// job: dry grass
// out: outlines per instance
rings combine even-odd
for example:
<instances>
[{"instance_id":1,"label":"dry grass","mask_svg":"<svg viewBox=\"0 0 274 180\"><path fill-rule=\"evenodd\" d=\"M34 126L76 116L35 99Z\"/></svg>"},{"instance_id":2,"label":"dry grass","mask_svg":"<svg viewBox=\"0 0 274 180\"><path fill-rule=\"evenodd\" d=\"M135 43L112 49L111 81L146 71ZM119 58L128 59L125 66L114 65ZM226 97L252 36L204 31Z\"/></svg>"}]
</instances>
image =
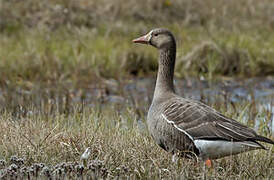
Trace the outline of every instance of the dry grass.
<instances>
[{"instance_id":1,"label":"dry grass","mask_svg":"<svg viewBox=\"0 0 274 180\"><path fill-rule=\"evenodd\" d=\"M96 27L100 22L107 23L115 21L125 22L130 21L141 23L150 23L167 24L162 22L174 23L173 22L199 26L212 25L221 28L229 28L229 30L237 30L237 27L244 28L250 28L254 27L261 28L273 28L273 19L272 14L274 6L272 0L263 0L259 2L255 0L233 0L229 1L223 0L218 1L210 0L206 2L197 0L192 1L168 0L163 0L159 1L155 0L142 0L137 2L133 0L126 1L118 0L104 0L100 1L80 0L76 1L72 0L54 0L49 2L45 0L38 1L28 0L25 1L11 0L9 1L3 1L1 5L1 16L4 17L1 22L2 28L17 26L25 26L29 27L44 26L48 26L54 29L64 25ZM15 11L10 11L11 7Z\"/></svg>"},{"instance_id":2,"label":"dry grass","mask_svg":"<svg viewBox=\"0 0 274 180\"><path fill-rule=\"evenodd\" d=\"M194 179L198 178L269 179L274 176L273 169L273 147L268 151L256 151L215 161L213 170L203 170L203 163L196 164L192 160L181 159L176 163L171 163L171 155L156 146L145 129L138 129L138 119L143 121L153 92L144 92L149 94L146 101L135 101L122 86L133 77L146 77L157 72L157 54L154 49L136 46L131 43L132 39L155 27L165 27L174 32L178 43L178 62L176 72L176 77L189 76L203 76L214 81L216 75L229 76L273 76L274 72L274 21L273 17L274 5L273 0L230 0L210 1L158 0L140 1L104 0L100 1L80 0L38 0L2 0L0 4L0 154L0 175L9 178L47 177L58 178L74 178L87 177L149 179ZM227 115L242 120L244 109L249 119L264 117L259 128L259 133L266 136L272 135L267 125L274 114L268 110L258 111L255 101L232 104L225 101L211 105ZM118 95L123 101L118 105L104 104L104 99L110 95ZM91 147L91 154L86 167L81 164L80 157L87 147ZM90 100L92 104L85 104L86 99ZM253 126L254 122L248 121L249 126ZM117 79L111 82L111 78Z\"/></svg>"},{"instance_id":3,"label":"dry grass","mask_svg":"<svg viewBox=\"0 0 274 180\"><path fill-rule=\"evenodd\" d=\"M0 156L4 159L2 168L1 174L7 177L11 174L19 176L27 177L27 173L31 176L48 177L60 177L64 176L71 177L102 177L106 178L123 177L128 177L141 179L154 178L166 178L170 179L179 178L201 178L205 176L209 178L235 178L270 179L273 175L273 149L271 145L268 151L263 150L245 153L237 156L229 157L215 161L213 170L208 169L204 170L202 161L196 165L195 160L180 159L177 164L171 161L171 154L167 153L157 146L148 134L146 129L140 129L137 122L138 116L136 116L134 108L124 108L119 111L113 111L114 105L104 105L103 109L99 103L97 107L91 108L86 106L74 105L71 112L67 114L52 110L50 115L47 109L39 110L35 107L26 107L27 113L15 116L7 111L2 111L0 122L1 131ZM91 154L87 162L87 166L83 166L80 157L87 147L91 147ZM226 110L226 114L230 116L241 112L235 112L231 106L227 110L227 107L217 105L221 111ZM262 122L260 130L260 134L268 135L267 126L263 126L269 122ZM260 115L271 118L269 112L263 111ZM245 108L239 104L239 109ZM252 108L247 108L247 112L252 110ZM48 103L47 106L53 106Z\"/></svg>"},{"instance_id":4,"label":"dry grass","mask_svg":"<svg viewBox=\"0 0 274 180\"><path fill-rule=\"evenodd\" d=\"M157 68L157 53L151 48L141 48L131 43L132 39L156 27L165 27L171 29L176 36L178 43L178 58L182 59L190 53L197 53L188 65L182 63L177 67L176 75L181 76L186 75L197 76L206 74L233 76L251 76L274 75L274 55L273 46L274 42L272 13L274 8L272 0L265 0L258 2L254 0L248 1L209 1L205 2L197 1L161 1L153 0L141 3L131 0L126 2L119 0L90 1L84 0L76 1L72 0L66 1L61 0L51 1L36 1L32 0L20 1L13 0L1 2L0 21L1 36L0 43L0 67L1 71L0 82L8 80L12 82L16 79L31 81L71 81L75 83L76 79L86 83L87 77L124 78L130 75L144 76L155 72ZM202 42L213 42L217 48L221 50L221 54L215 48L208 50L194 51Z\"/></svg>"}]
</instances>

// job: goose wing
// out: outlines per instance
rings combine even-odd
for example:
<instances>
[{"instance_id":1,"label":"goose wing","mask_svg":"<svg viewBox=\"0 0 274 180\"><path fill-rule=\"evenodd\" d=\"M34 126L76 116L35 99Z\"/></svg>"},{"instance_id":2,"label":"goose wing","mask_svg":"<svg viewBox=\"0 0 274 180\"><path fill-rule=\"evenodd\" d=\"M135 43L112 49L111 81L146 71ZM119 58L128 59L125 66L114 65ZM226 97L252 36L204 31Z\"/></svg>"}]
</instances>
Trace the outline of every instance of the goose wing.
<instances>
[{"instance_id":1,"label":"goose wing","mask_svg":"<svg viewBox=\"0 0 274 180\"><path fill-rule=\"evenodd\" d=\"M199 139L216 140L239 141L245 141L249 140L253 141L257 140L258 136L254 130L248 127L243 125L236 121L221 114L212 108L202 103L195 101L179 98L175 98L168 102L164 108L161 115L165 120L179 130L187 134L190 138L194 140Z\"/></svg>"}]
</instances>

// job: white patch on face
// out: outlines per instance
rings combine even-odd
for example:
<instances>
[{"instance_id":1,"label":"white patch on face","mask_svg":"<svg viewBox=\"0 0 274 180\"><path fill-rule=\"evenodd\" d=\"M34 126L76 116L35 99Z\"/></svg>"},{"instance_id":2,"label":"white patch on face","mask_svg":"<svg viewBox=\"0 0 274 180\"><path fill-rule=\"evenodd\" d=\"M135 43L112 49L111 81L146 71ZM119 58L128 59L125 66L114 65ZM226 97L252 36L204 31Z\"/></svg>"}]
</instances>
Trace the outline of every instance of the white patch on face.
<instances>
[{"instance_id":1,"label":"white patch on face","mask_svg":"<svg viewBox=\"0 0 274 180\"><path fill-rule=\"evenodd\" d=\"M153 30L152 30L146 35L146 39L148 39L148 40L149 45L152 37L152 34Z\"/></svg>"}]
</instances>

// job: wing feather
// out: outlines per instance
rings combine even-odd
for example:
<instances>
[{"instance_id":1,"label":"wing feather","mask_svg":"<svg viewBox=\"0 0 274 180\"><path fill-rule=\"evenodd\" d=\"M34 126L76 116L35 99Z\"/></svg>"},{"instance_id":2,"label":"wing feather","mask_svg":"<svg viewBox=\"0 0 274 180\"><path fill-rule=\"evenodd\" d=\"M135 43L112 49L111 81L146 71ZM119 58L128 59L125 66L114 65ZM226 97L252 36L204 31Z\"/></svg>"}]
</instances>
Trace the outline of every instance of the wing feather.
<instances>
[{"instance_id":1,"label":"wing feather","mask_svg":"<svg viewBox=\"0 0 274 180\"><path fill-rule=\"evenodd\" d=\"M174 98L165 106L162 112L163 116L176 127L184 131L188 134L195 139L219 139L231 141L241 141L250 140L254 139L257 135L255 131L248 127L243 125L236 121L221 114L212 108L202 103L194 101L188 99L178 98Z\"/></svg>"}]
</instances>

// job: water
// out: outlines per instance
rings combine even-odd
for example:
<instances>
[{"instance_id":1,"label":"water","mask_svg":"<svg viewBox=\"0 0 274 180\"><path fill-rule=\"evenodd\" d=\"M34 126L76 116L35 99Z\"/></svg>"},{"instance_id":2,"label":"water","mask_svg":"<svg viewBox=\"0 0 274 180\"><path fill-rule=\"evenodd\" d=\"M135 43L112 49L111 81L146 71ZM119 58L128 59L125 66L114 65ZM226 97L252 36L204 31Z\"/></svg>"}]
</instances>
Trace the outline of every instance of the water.
<instances>
[{"instance_id":1,"label":"water","mask_svg":"<svg viewBox=\"0 0 274 180\"><path fill-rule=\"evenodd\" d=\"M31 105L37 108L44 112L46 104L54 104L59 112L68 112L77 104L81 104L92 108L98 104L102 107L110 105L117 110L129 107L133 107L137 109L137 114L142 114L145 116L150 104L152 100L155 82L155 79L149 78L138 78L140 79L126 80L119 82L113 79L102 81L100 84L96 83L89 83L85 88L73 87L70 85L63 85L59 87L46 87L40 86L30 89L25 89L18 87L14 87L2 88L0 91L0 107L3 109L10 109L14 112L15 116L21 113L34 113L29 111L25 107ZM254 78L238 80L207 81L202 81L195 79L176 79L174 83L177 93L181 96L198 100L210 105L215 104L251 104L255 104L256 110L259 114L266 111L271 113L270 118L269 127L272 132L274 132L274 77L270 77L266 78ZM268 120L263 116L258 116L250 117L247 112L243 117L242 121L248 123L251 118L255 118L255 129L259 128L260 122ZM244 110L243 108L238 111Z\"/></svg>"}]
</instances>

